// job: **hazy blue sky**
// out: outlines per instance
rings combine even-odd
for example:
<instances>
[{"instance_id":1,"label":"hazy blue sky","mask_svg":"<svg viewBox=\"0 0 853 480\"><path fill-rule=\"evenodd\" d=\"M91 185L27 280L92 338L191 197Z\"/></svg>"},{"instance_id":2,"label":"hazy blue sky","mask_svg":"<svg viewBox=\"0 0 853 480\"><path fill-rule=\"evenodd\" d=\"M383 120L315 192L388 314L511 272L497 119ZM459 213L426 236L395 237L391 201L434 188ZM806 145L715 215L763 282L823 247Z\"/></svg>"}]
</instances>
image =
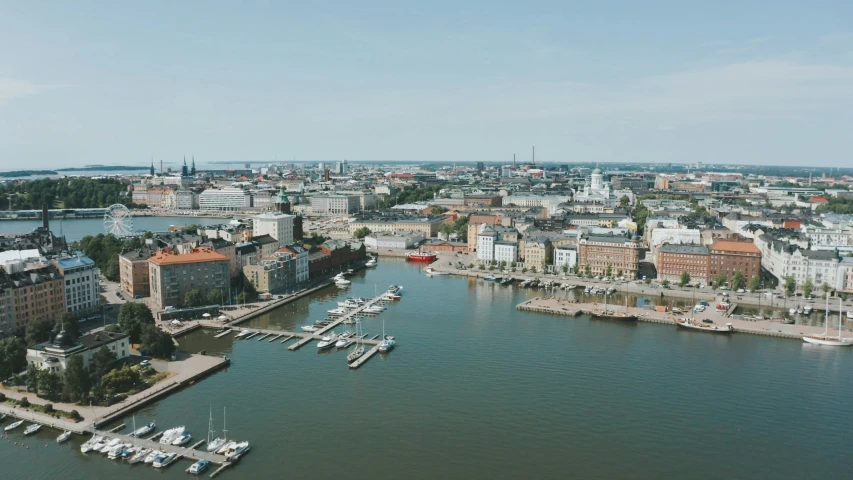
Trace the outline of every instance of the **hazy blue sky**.
<instances>
[{"instance_id":1,"label":"hazy blue sky","mask_svg":"<svg viewBox=\"0 0 853 480\"><path fill-rule=\"evenodd\" d=\"M853 124L853 1L734 1L720 0L552 2L447 1L247 2L194 1L82 2L0 1L0 169L71 166L87 163L146 164L151 156L177 162L184 153L204 161L259 160L295 157L299 160L511 160L513 152L529 159L531 145L537 146L537 161L689 161L778 164L850 165Z\"/></svg>"}]
</instances>

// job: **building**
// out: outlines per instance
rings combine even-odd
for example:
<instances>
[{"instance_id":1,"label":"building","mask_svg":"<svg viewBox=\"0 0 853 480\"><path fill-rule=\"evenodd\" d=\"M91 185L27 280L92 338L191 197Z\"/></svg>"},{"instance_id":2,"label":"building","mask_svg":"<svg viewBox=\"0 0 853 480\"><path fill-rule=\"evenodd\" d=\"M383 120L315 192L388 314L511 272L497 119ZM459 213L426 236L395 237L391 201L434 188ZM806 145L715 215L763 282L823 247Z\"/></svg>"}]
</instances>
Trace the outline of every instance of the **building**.
<instances>
[{"instance_id":1,"label":"building","mask_svg":"<svg viewBox=\"0 0 853 480\"><path fill-rule=\"evenodd\" d=\"M477 236L477 256L478 260L490 262L490 261L494 260L494 250L495 244L499 239L499 235L493 226L484 225Z\"/></svg>"},{"instance_id":2,"label":"building","mask_svg":"<svg viewBox=\"0 0 853 480\"><path fill-rule=\"evenodd\" d=\"M603 174L601 170L596 167L585 181L583 189L575 193L573 197L575 202L586 203L594 203L607 204L612 201L612 197L609 185L604 183L603 178Z\"/></svg>"},{"instance_id":3,"label":"building","mask_svg":"<svg viewBox=\"0 0 853 480\"><path fill-rule=\"evenodd\" d=\"M395 234L390 234L378 233L369 235L364 238L364 243L368 248L377 249L406 249L411 248L425 240L424 232L403 232Z\"/></svg>"},{"instance_id":4,"label":"building","mask_svg":"<svg viewBox=\"0 0 853 480\"><path fill-rule=\"evenodd\" d=\"M556 269L561 269L566 264L568 269L573 269L577 263L578 257L577 247L562 246L560 247L555 247L553 251L554 261L553 263Z\"/></svg>"},{"instance_id":5,"label":"building","mask_svg":"<svg viewBox=\"0 0 853 480\"><path fill-rule=\"evenodd\" d=\"M179 210L196 210L200 208L199 201L199 195L191 190L179 190L174 192L176 208Z\"/></svg>"},{"instance_id":6,"label":"building","mask_svg":"<svg viewBox=\"0 0 853 480\"><path fill-rule=\"evenodd\" d=\"M476 195L465 195L463 199L463 205L475 207L496 207L501 205L502 199L500 195L488 195L484 194Z\"/></svg>"},{"instance_id":7,"label":"building","mask_svg":"<svg viewBox=\"0 0 853 480\"><path fill-rule=\"evenodd\" d=\"M183 254L175 254L169 249L162 249L149 259L149 281L152 301L154 306L161 309L168 307L183 307L186 293L192 290L199 290L204 299L210 291L219 290L225 299L230 297L230 279L229 275L230 259L209 247L198 247L190 252Z\"/></svg>"},{"instance_id":8,"label":"building","mask_svg":"<svg viewBox=\"0 0 853 480\"><path fill-rule=\"evenodd\" d=\"M422 232L426 238L433 238L437 236L441 224L450 221L452 218L442 215L432 216L428 215L414 216L405 216L370 216L356 217L349 222L349 234L352 236L357 229L364 227L368 228L372 233L383 232Z\"/></svg>"},{"instance_id":9,"label":"building","mask_svg":"<svg viewBox=\"0 0 853 480\"><path fill-rule=\"evenodd\" d=\"M454 253L459 252L466 252L468 248L468 244L463 242L441 241L429 241L422 245L422 251L429 252L450 252Z\"/></svg>"},{"instance_id":10,"label":"building","mask_svg":"<svg viewBox=\"0 0 853 480\"><path fill-rule=\"evenodd\" d=\"M95 262L85 255L80 254L73 257L60 258L52 262L64 278L65 288L65 299L66 311L70 312L77 316L81 316L100 311L101 304L100 285L99 279L100 271Z\"/></svg>"},{"instance_id":11,"label":"building","mask_svg":"<svg viewBox=\"0 0 853 480\"><path fill-rule=\"evenodd\" d=\"M245 276L252 284L258 292L262 292L273 293L283 291L293 287L297 284L296 277L296 263L295 259L285 252L270 259L265 259L257 264L243 267L243 272Z\"/></svg>"},{"instance_id":12,"label":"building","mask_svg":"<svg viewBox=\"0 0 853 480\"><path fill-rule=\"evenodd\" d=\"M241 266L237 265L236 243L220 238L210 238L200 246L207 246L212 248L217 252L229 258L230 262L229 271L229 275L231 279L238 277L241 271Z\"/></svg>"},{"instance_id":13,"label":"building","mask_svg":"<svg viewBox=\"0 0 853 480\"><path fill-rule=\"evenodd\" d=\"M199 206L201 210L228 211L241 211L251 207L251 197L248 191L239 188L228 187L220 189L208 189L203 191L199 196Z\"/></svg>"},{"instance_id":14,"label":"building","mask_svg":"<svg viewBox=\"0 0 853 480\"><path fill-rule=\"evenodd\" d=\"M295 216L278 212L267 212L252 217L253 227L253 237L268 235L278 242L277 248L294 243L294 224Z\"/></svg>"},{"instance_id":15,"label":"building","mask_svg":"<svg viewBox=\"0 0 853 480\"><path fill-rule=\"evenodd\" d=\"M518 261L519 255L519 246L517 241L498 240L494 242L494 260L498 262L506 262L506 264L511 264Z\"/></svg>"},{"instance_id":16,"label":"building","mask_svg":"<svg viewBox=\"0 0 853 480\"><path fill-rule=\"evenodd\" d=\"M288 253L295 261L295 279L296 283L301 283L307 281L309 278L309 252L303 247L294 243L293 245L288 245L277 250L276 253Z\"/></svg>"},{"instance_id":17,"label":"building","mask_svg":"<svg viewBox=\"0 0 853 480\"><path fill-rule=\"evenodd\" d=\"M279 242L270 235L262 235L254 237L252 241L258 248L258 252L261 258L268 257L272 256L277 249L281 248Z\"/></svg>"},{"instance_id":18,"label":"building","mask_svg":"<svg viewBox=\"0 0 853 480\"><path fill-rule=\"evenodd\" d=\"M593 275L603 276L607 274L608 267L610 267L611 275L619 275L620 270L625 278L636 278L639 268L640 254L643 245L635 238L622 235L589 235L581 237L578 244L578 260L580 268L585 270L588 265Z\"/></svg>"},{"instance_id":19,"label":"building","mask_svg":"<svg viewBox=\"0 0 853 480\"><path fill-rule=\"evenodd\" d=\"M652 258L656 258L657 251L660 246L667 244L701 245L701 235L699 229L683 228L656 228L651 232L649 245Z\"/></svg>"},{"instance_id":20,"label":"building","mask_svg":"<svg viewBox=\"0 0 853 480\"><path fill-rule=\"evenodd\" d=\"M319 195L310 197L311 211L314 215L333 216L344 216L359 212L361 202L359 196L351 195L329 194L331 195Z\"/></svg>"},{"instance_id":21,"label":"building","mask_svg":"<svg viewBox=\"0 0 853 480\"><path fill-rule=\"evenodd\" d=\"M106 348L114 352L118 361L130 356L130 344L128 335L120 332L109 332L102 330L84 335L75 340L70 334L63 330L49 341L28 347L26 357L28 365L32 365L40 369L60 374L65 371L71 358L78 355L82 356L84 368L88 370L93 355L101 348Z\"/></svg>"},{"instance_id":22,"label":"building","mask_svg":"<svg viewBox=\"0 0 853 480\"><path fill-rule=\"evenodd\" d=\"M803 227L802 231L808 239L811 248L818 250L833 250L839 247L848 247L853 246L853 230L845 229L830 229L810 227Z\"/></svg>"},{"instance_id":23,"label":"building","mask_svg":"<svg viewBox=\"0 0 853 480\"><path fill-rule=\"evenodd\" d=\"M484 225L498 225L502 224L502 217L495 215L471 214L469 217L467 240L468 238L468 252L475 252L477 249L479 233Z\"/></svg>"},{"instance_id":24,"label":"building","mask_svg":"<svg viewBox=\"0 0 853 480\"><path fill-rule=\"evenodd\" d=\"M121 291L130 298L148 297L150 294L150 290L148 266L148 260L156 250L148 248L139 249L122 252L119 256L120 283Z\"/></svg>"},{"instance_id":25,"label":"building","mask_svg":"<svg viewBox=\"0 0 853 480\"><path fill-rule=\"evenodd\" d=\"M65 286L61 273L54 265L45 266L24 271L7 274L4 283L11 293L6 296L11 298L12 318L8 320L8 329L4 329L4 332L14 331L23 333L29 321L37 319L45 319L51 321L57 321L65 311Z\"/></svg>"},{"instance_id":26,"label":"building","mask_svg":"<svg viewBox=\"0 0 853 480\"><path fill-rule=\"evenodd\" d=\"M543 269L552 263L553 246L549 238L540 235L524 239L520 248L520 257L528 268L534 267L538 269Z\"/></svg>"},{"instance_id":27,"label":"building","mask_svg":"<svg viewBox=\"0 0 853 480\"><path fill-rule=\"evenodd\" d=\"M712 281L709 277L710 261L710 249L706 246L698 245L664 244L658 248L655 265L657 270L658 279L676 283L680 281L683 272L687 272L690 276L692 282L708 284Z\"/></svg>"},{"instance_id":28,"label":"building","mask_svg":"<svg viewBox=\"0 0 853 480\"><path fill-rule=\"evenodd\" d=\"M736 272L740 272L747 281L753 277L760 275L761 257L761 250L752 242L743 242L723 240L717 240L709 247L710 253L710 261L708 275L708 280L712 281L722 274L729 282Z\"/></svg>"}]
</instances>

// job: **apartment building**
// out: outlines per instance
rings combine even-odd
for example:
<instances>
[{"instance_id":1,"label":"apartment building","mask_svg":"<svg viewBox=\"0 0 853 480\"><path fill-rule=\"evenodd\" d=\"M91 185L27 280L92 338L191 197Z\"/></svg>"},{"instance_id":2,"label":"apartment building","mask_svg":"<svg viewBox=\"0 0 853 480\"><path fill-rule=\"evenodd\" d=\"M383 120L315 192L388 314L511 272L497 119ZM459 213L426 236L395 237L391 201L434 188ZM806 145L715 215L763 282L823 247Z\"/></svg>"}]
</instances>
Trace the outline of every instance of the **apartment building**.
<instances>
[{"instance_id":1,"label":"apartment building","mask_svg":"<svg viewBox=\"0 0 853 480\"><path fill-rule=\"evenodd\" d=\"M142 248L124 252L119 255L119 261L120 281L121 291L130 298L141 297L148 297L150 294L149 273L148 268L148 259L157 251L150 248Z\"/></svg>"},{"instance_id":2,"label":"apartment building","mask_svg":"<svg viewBox=\"0 0 853 480\"><path fill-rule=\"evenodd\" d=\"M555 268L560 269L565 265L570 269L574 268L577 263L578 255L576 246L562 246L556 247L553 250L554 264Z\"/></svg>"},{"instance_id":3,"label":"apartment building","mask_svg":"<svg viewBox=\"0 0 853 480\"><path fill-rule=\"evenodd\" d=\"M278 212L266 212L252 217L253 237L259 237L267 234L278 242L277 248L294 243L294 224L295 216Z\"/></svg>"},{"instance_id":4,"label":"apartment building","mask_svg":"<svg viewBox=\"0 0 853 480\"><path fill-rule=\"evenodd\" d=\"M744 242L721 240L717 240L709 247L710 253L710 260L708 276L710 281L723 274L729 282L736 272L741 272L746 281L754 276L760 275L761 257L761 251L752 241Z\"/></svg>"},{"instance_id":5,"label":"apartment building","mask_svg":"<svg viewBox=\"0 0 853 480\"><path fill-rule=\"evenodd\" d=\"M310 197L311 211L314 215L333 216L342 216L357 213L360 209L360 197L353 195L347 195L332 194L328 195L319 195Z\"/></svg>"},{"instance_id":6,"label":"apartment building","mask_svg":"<svg viewBox=\"0 0 853 480\"><path fill-rule=\"evenodd\" d=\"M584 269L589 265L592 275L605 276L609 265L612 275L616 274L621 270L624 276L628 278L636 278L639 267L640 256L643 246L639 240L623 235L589 235L581 237L578 243L578 260L580 268Z\"/></svg>"},{"instance_id":7,"label":"apartment building","mask_svg":"<svg viewBox=\"0 0 853 480\"><path fill-rule=\"evenodd\" d=\"M690 276L692 282L708 284L711 280L709 276L710 264L710 249L706 246L696 245L666 244L659 247L655 264L659 280L666 280L674 283L679 282L683 273L687 272Z\"/></svg>"},{"instance_id":8,"label":"apartment building","mask_svg":"<svg viewBox=\"0 0 853 480\"><path fill-rule=\"evenodd\" d=\"M64 278L65 288L65 299L66 311L70 312L77 316L87 315L100 311L101 304L100 285L99 279L100 271L95 262L85 255L79 254L72 257L61 258L51 261Z\"/></svg>"},{"instance_id":9,"label":"apartment building","mask_svg":"<svg viewBox=\"0 0 853 480\"><path fill-rule=\"evenodd\" d=\"M202 210L225 211L240 211L251 207L251 197L249 192L240 188L227 187L220 189L208 189L203 191L199 196L199 208Z\"/></svg>"},{"instance_id":10,"label":"apartment building","mask_svg":"<svg viewBox=\"0 0 853 480\"><path fill-rule=\"evenodd\" d=\"M295 279L296 283L301 283L307 281L309 278L309 252L303 246L296 244L293 244L282 247L274 253L285 253L291 256L295 263Z\"/></svg>"},{"instance_id":11,"label":"apartment building","mask_svg":"<svg viewBox=\"0 0 853 480\"><path fill-rule=\"evenodd\" d=\"M469 217L467 240L468 238L468 252L474 252L477 250L479 233L483 227L483 225L502 225L502 217L496 215L472 214Z\"/></svg>"},{"instance_id":12,"label":"apartment building","mask_svg":"<svg viewBox=\"0 0 853 480\"><path fill-rule=\"evenodd\" d=\"M56 322L66 310L64 280L59 270L53 264L38 268L10 274L6 277L7 286L11 289L11 295L14 319L10 326L12 331L23 332L30 320L45 319Z\"/></svg>"},{"instance_id":13,"label":"apartment building","mask_svg":"<svg viewBox=\"0 0 853 480\"><path fill-rule=\"evenodd\" d=\"M282 253L277 255L273 258L263 260L257 264L243 267L243 272L245 276L252 284L258 292L277 293L292 288L297 284L296 277L296 260L286 253Z\"/></svg>"},{"instance_id":14,"label":"apartment building","mask_svg":"<svg viewBox=\"0 0 853 480\"><path fill-rule=\"evenodd\" d=\"M187 253L181 254L175 254L169 249L162 249L149 259L149 280L152 302L157 308L164 309L168 306L173 307L179 307L183 306L186 293L195 289L199 290L204 299L210 291L217 290L222 292L224 298L228 298L230 294L230 280L229 275L230 259L209 247L198 247Z\"/></svg>"}]
</instances>

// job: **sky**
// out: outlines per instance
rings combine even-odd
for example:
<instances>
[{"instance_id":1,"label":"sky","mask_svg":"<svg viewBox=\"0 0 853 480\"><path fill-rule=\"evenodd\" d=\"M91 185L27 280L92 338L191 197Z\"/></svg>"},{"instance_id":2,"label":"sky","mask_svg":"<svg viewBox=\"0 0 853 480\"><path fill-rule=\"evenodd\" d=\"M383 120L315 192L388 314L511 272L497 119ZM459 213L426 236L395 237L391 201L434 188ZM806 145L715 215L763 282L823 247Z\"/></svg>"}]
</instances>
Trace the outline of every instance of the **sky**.
<instances>
[{"instance_id":1,"label":"sky","mask_svg":"<svg viewBox=\"0 0 853 480\"><path fill-rule=\"evenodd\" d=\"M828 166L853 164L850 139L853 128L853 3L847 0L691 1L420 1L304 2L268 1L25 2L0 0L0 170L71 167L87 164L147 165L152 158L177 165L185 154L205 163L222 161L435 160L452 162L528 160L535 144L537 162L688 162Z\"/></svg>"}]
</instances>

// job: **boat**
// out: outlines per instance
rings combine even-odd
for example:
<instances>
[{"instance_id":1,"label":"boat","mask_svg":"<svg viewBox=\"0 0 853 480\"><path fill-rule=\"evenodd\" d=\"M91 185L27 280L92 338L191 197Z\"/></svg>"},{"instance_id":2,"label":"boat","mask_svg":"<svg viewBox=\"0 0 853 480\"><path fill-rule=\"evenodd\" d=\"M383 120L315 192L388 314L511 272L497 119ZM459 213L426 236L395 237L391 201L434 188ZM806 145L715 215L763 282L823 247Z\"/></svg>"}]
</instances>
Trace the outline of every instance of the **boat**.
<instances>
[{"instance_id":1,"label":"boat","mask_svg":"<svg viewBox=\"0 0 853 480\"><path fill-rule=\"evenodd\" d=\"M200 474L206 470L210 464L210 460L203 460L196 461L189 469L189 473L194 474Z\"/></svg>"},{"instance_id":2,"label":"boat","mask_svg":"<svg viewBox=\"0 0 853 480\"><path fill-rule=\"evenodd\" d=\"M247 329L244 329L236 335L235 338L241 338L246 336L253 332Z\"/></svg>"},{"instance_id":3,"label":"boat","mask_svg":"<svg viewBox=\"0 0 853 480\"><path fill-rule=\"evenodd\" d=\"M72 434L73 433L69 431L65 431L57 437L56 442L58 443L62 443L67 441L71 438Z\"/></svg>"},{"instance_id":4,"label":"boat","mask_svg":"<svg viewBox=\"0 0 853 480\"><path fill-rule=\"evenodd\" d=\"M388 289L387 288L387 292L394 294L399 294L403 289L403 287L398 285L390 285Z\"/></svg>"},{"instance_id":5,"label":"boat","mask_svg":"<svg viewBox=\"0 0 853 480\"><path fill-rule=\"evenodd\" d=\"M305 325L307 326L302 326L301 329L303 332L312 333L318 330L319 330L319 328L315 326L311 325Z\"/></svg>"},{"instance_id":6,"label":"boat","mask_svg":"<svg viewBox=\"0 0 853 480\"><path fill-rule=\"evenodd\" d=\"M228 450L224 454L227 459L236 459L249 450L249 442L245 441L236 443Z\"/></svg>"},{"instance_id":7,"label":"boat","mask_svg":"<svg viewBox=\"0 0 853 480\"><path fill-rule=\"evenodd\" d=\"M487 275L487 276L483 278L486 281L492 281L492 282L501 280L500 279L500 277L498 277L491 275Z\"/></svg>"},{"instance_id":8,"label":"boat","mask_svg":"<svg viewBox=\"0 0 853 480\"><path fill-rule=\"evenodd\" d=\"M364 354L364 346L362 342L363 337L360 333L360 321L356 325L356 347L353 351L348 354L347 359L347 363L353 363Z\"/></svg>"},{"instance_id":9,"label":"boat","mask_svg":"<svg viewBox=\"0 0 853 480\"><path fill-rule=\"evenodd\" d=\"M105 437L105 442L103 446L99 451L100 451L100 453L108 454L110 450L120 443L120 439L116 438L107 440Z\"/></svg>"},{"instance_id":10,"label":"boat","mask_svg":"<svg viewBox=\"0 0 853 480\"><path fill-rule=\"evenodd\" d=\"M12 431L24 423L24 420L20 420L13 423L5 427L4 430L6 432Z\"/></svg>"},{"instance_id":11,"label":"boat","mask_svg":"<svg viewBox=\"0 0 853 480\"><path fill-rule=\"evenodd\" d=\"M0 422L4 421L7 417L9 415L1 413L0 414Z\"/></svg>"},{"instance_id":12,"label":"boat","mask_svg":"<svg viewBox=\"0 0 853 480\"><path fill-rule=\"evenodd\" d=\"M160 444L169 445L177 438L183 434L185 430L185 426L179 426L165 431L159 441Z\"/></svg>"},{"instance_id":13,"label":"boat","mask_svg":"<svg viewBox=\"0 0 853 480\"><path fill-rule=\"evenodd\" d=\"M154 459L153 464L153 468L162 468L166 467L172 463L177 457L176 453L169 452L158 456Z\"/></svg>"},{"instance_id":14,"label":"boat","mask_svg":"<svg viewBox=\"0 0 853 480\"><path fill-rule=\"evenodd\" d=\"M713 333L730 333L734 331L732 323L726 323L723 327L712 323L695 322L695 319L684 317L675 320L677 326L682 328Z\"/></svg>"},{"instance_id":15,"label":"boat","mask_svg":"<svg viewBox=\"0 0 853 480\"><path fill-rule=\"evenodd\" d=\"M796 308L790 308L789 310L789 314L791 315L795 315L797 312Z\"/></svg>"},{"instance_id":16,"label":"boat","mask_svg":"<svg viewBox=\"0 0 853 480\"><path fill-rule=\"evenodd\" d=\"M424 270L426 274L431 275L446 275L450 274L448 272L444 272L438 271L432 268L432 267L428 267Z\"/></svg>"},{"instance_id":17,"label":"boat","mask_svg":"<svg viewBox=\"0 0 853 480\"><path fill-rule=\"evenodd\" d=\"M803 314L805 315L809 315L812 313L813 309L812 305L805 305L803 309Z\"/></svg>"},{"instance_id":18,"label":"boat","mask_svg":"<svg viewBox=\"0 0 853 480\"><path fill-rule=\"evenodd\" d=\"M83 443L80 447L81 453L87 453L93 450L93 447L97 444L101 442L103 437L99 436L93 436L92 438Z\"/></svg>"},{"instance_id":19,"label":"boat","mask_svg":"<svg viewBox=\"0 0 853 480\"><path fill-rule=\"evenodd\" d=\"M420 248L417 252L410 252L406 254L407 261L424 262L434 262L437 258L437 254L432 252L422 252Z\"/></svg>"},{"instance_id":20,"label":"boat","mask_svg":"<svg viewBox=\"0 0 853 480\"><path fill-rule=\"evenodd\" d=\"M590 313L593 318L626 321L637 321L637 316L628 312L627 309L627 296L626 299L625 311L609 310L607 307L607 296L605 293L604 304L604 308L600 309L593 309Z\"/></svg>"},{"instance_id":21,"label":"boat","mask_svg":"<svg viewBox=\"0 0 853 480\"><path fill-rule=\"evenodd\" d=\"M383 318L382 338L383 339L378 346L378 352L388 352L394 349L396 345L394 338L389 336L385 335L385 323Z\"/></svg>"},{"instance_id":22,"label":"boat","mask_svg":"<svg viewBox=\"0 0 853 480\"><path fill-rule=\"evenodd\" d=\"M328 310L327 314L334 316L346 315L348 312L347 308L339 307L334 309Z\"/></svg>"},{"instance_id":23,"label":"boat","mask_svg":"<svg viewBox=\"0 0 853 480\"><path fill-rule=\"evenodd\" d=\"M829 298L827 295L826 306L825 327L825 331L823 335L815 335L802 337L805 342L812 344L828 346L848 346L853 345L853 338L842 338L842 301L839 297L839 309L838 332L838 337L831 337L828 335L829 313Z\"/></svg>"},{"instance_id":24,"label":"boat","mask_svg":"<svg viewBox=\"0 0 853 480\"><path fill-rule=\"evenodd\" d=\"M39 431L42 425L35 423L30 425L23 431L24 435L30 435L35 433Z\"/></svg>"},{"instance_id":25,"label":"boat","mask_svg":"<svg viewBox=\"0 0 853 480\"><path fill-rule=\"evenodd\" d=\"M211 414L209 426L208 437L206 448L207 452L214 452L225 445L227 443L226 434L227 430L225 428L225 407L223 407L223 436L215 438L211 440L212 435L213 437L212 424L212 412Z\"/></svg>"},{"instance_id":26,"label":"boat","mask_svg":"<svg viewBox=\"0 0 853 480\"><path fill-rule=\"evenodd\" d=\"M339 337L334 346L338 349L345 348L349 345L351 344L351 340L347 337L343 335Z\"/></svg>"},{"instance_id":27,"label":"boat","mask_svg":"<svg viewBox=\"0 0 853 480\"><path fill-rule=\"evenodd\" d=\"M372 268L372 267L376 267L378 263L375 259L372 258L365 263L365 267Z\"/></svg>"},{"instance_id":28,"label":"boat","mask_svg":"<svg viewBox=\"0 0 853 480\"><path fill-rule=\"evenodd\" d=\"M848 311L846 315L848 319L853 319L853 311Z\"/></svg>"},{"instance_id":29,"label":"boat","mask_svg":"<svg viewBox=\"0 0 853 480\"><path fill-rule=\"evenodd\" d=\"M153 451L149 448L143 448L136 451L133 456L128 459L128 464L135 464L144 461L148 455ZM152 460L153 462L153 457Z\"/></svg>"},{"instance_id":30,"label":"boat","mask_svg":"<svg viewBox=\"0 0 853 480\"><path fill-rule=\"evenodd\" d=\"M322 338L322 339L317 345L318 350L323 350L333 348L338 338L334 335L330 335Z\"/></svg>"},{"instance_id":31,"label":"boat","mask_svg":"<svg viewBox=\"0 0 853 480\"><path fill-rule=\"evenodd\" d=\"M799 314L803 314L804 312L804 310L802 306L798 306L796 310L796 313Z\"/></svg>"},{"instance_id":32,"label":"boat","mask_svg":"<svg viewBox=\"0 0 853 480\"><path fill-rule=\"evenodd\" d=\"M128 436L135 437L140 437L148 434L152 432L156 427L156 423L153 421L131 432Z\"/></svg>"},{"instance_id":33,"label":"boat","mask_svg":"<svg viewBox=\"0 0 853 480\"><path fill-rule=\"evenodd\" d=\"M215 453L219 455L222 455L231 448L237 444L237 442L235 441L231 441L226 443L223 447L216 451Z\"/></svg>"},{"instance_id":34,"label":"boat","mask_svg":"<svg viewBox=\"0 0 853 480\"><path fill-rule=\"evenodd\" d=\"M128 445L121 453L121 458L127 460L134 456L134 455L139 448L140 447L137 447L132 445Z\"/></svg>"},{"instance_id":35,"label":"boat","mask_svg":"<svg viewBox=\"0 0 853 480\"><path fill-rule=\"evenodd\" d=\"M128 444L123 444L119 443L110 449L107 454L109 459L115 459L121 456L123 451L130 445Z\"/></svg>"},{"instance_id":36,"label":"boat","mask_svg":"<svg viewBox=\"0 0 853 480\"><path fill-rule=\"evenodd\" d=\"M153 450L144 458L144 463L149 464L153 463L154 459L158 457L164 455L164 452L157 450Z\"/></svg>"},{"instance_id":37,"label":"boat","mask_svg":"<svg viewBox=\"0 0 853 480\"><path fill-rule=\"evenodd\" d=\"M351 284L352 282L342 277L338 278L336 277L334 283L338 286L346 286Z\"/></svg>"},{"instance_id":38,"label":"boat","mask_svg":"<svg viewBox=\"0 0 853 480\"><path fill-rule=\"evenodd\" d=\"M189 442L192 438L191 434L184 432L173 440L171 444L171 445L176 446L180 446L184 445Z\"/></svg>"}]
</instances>

